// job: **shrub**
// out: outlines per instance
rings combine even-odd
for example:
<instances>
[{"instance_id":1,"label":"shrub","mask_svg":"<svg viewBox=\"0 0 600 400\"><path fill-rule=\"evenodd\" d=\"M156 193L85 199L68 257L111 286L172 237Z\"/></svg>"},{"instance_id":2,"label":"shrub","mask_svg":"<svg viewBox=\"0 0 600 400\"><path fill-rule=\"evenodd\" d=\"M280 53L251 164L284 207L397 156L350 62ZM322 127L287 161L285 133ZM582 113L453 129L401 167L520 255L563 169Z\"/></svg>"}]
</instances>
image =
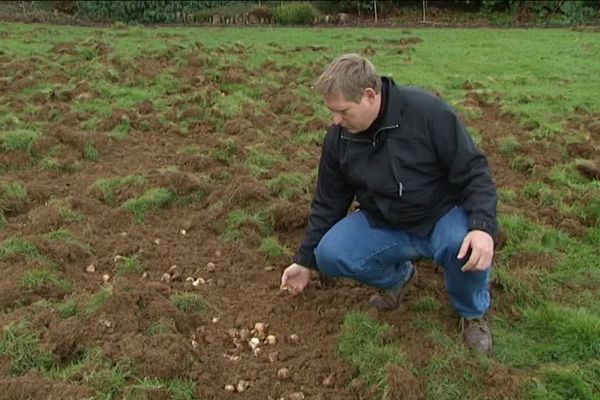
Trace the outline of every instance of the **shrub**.
<instances>
[{"instance_id":1,"label":"shrub","mask_svg":"<svg viewBox=\"0 0 600 400\"><path fill-rule=\"evenodd\" d=\"M274 15L275 22L284 25L305 25L313 23L314 19L317 15L317 11L309 2L293 2L278 6L275 10Z\"/></svg>"}]
</instances>

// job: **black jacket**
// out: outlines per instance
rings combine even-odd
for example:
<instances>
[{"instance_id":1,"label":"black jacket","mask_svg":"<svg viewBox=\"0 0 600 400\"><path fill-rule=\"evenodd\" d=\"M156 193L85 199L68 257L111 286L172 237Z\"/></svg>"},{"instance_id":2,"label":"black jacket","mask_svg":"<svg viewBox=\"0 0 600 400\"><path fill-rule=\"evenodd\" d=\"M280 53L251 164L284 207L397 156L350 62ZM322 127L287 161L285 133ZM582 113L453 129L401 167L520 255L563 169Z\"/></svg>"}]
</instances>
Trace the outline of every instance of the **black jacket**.
<instances>
[{"instance_id":1,"label":"black jacket","mask_svg":"<svg viewBox=\"0 0 600 400\"><path fill-rule=\"evenodd\" d=\"M496 188L486 158L480 153L466 129L453 109L441 99L420 89L397 86L392 80L383 77L387 107L381 117L378 129L371 135L349 133L336 124L329 128L323 143L316 191L311 206L309 221L303 242L293 261L305 267L316 268L314 249L325 233L336 223L346 215L354 197L367 214L372 225L383 225L404 230L422 237L430 233L438 219L454 206L463 206L470 215L469 228L487 231L496 241L498 234L496 211L497 199Z\"/></svg>"}]
</instances>

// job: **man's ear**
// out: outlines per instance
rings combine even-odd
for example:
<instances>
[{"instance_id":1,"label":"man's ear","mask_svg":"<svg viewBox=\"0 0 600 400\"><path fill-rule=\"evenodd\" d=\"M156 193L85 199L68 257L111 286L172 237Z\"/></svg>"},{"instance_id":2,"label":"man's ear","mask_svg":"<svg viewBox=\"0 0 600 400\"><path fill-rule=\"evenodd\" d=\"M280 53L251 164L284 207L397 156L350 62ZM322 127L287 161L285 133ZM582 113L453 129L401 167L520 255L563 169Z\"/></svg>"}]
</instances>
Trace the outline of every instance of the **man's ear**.
<instances>
[{"instance_id":1,"label":"man's ear","mask_svg":"<svg viewBox=\"0 0 600 400\"><path fill-rule=\"evenodd\" d=\"M377 94L373 88L365 88L363 92L363 96L365 96L368 102L371 103L374 101L377 95Z\"/></svg>"}]
</instances>

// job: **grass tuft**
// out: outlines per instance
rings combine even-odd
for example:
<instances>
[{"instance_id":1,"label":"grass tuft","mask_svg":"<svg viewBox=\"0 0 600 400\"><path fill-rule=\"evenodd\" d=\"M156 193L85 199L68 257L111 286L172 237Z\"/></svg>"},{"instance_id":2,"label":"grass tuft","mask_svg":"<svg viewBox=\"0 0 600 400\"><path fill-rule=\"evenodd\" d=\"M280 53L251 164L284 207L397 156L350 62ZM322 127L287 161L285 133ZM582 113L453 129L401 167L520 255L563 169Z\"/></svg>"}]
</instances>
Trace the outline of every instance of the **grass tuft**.
<instances>
[{"instance_id":1,"label":"grass tuft","mask_svg":"<svg viewBox=\"0 0 600 400\"><path fill-rule=\"evenodd\" d=\"M186 312L196 312L205 313L208 311L209 307L208 303L200 296L194 293L177 293L172 295L171 295L170 299L172 304L181 311Z\"/></svg>"},{"instance_id":2,"label":"grass tuft","mask_svg":"<svg viewBox=\"0 0 600 400\"><path fill-rule=\"evenodd\" d=\"M3 327L0 339L0 356L7 357L10 363L9 369L12 374L21 375L34 368L41 369L49 368L52 364L52 358L51 354L42 349L38 334L30 331L30 325L26 320L21 321L9 324Z\"/></svg>"},{"instance_id":3,"label":"grass tuft","mask_svg":"<svg viewBox=\"0 0 600 400\"><path fill-rule=\"evenodd\" d=\"M282 257L290 256L291 252L290 249L280 243L276 237L270 236L263 239L259 248L259 251L266 256L268 260L273 261L278 259Z\"/></svg>"},{"instance_id":4,"label":"grass tuft","mask_svg":"<svg viewBox=\"0 0 600 400\"><path fill-rule=\"evenodd\" d=\"M145 193L138 197L130 199L123 203L122 207L126 209L132 213L136 222L141 223L145 222L147 214L151 211L166 206L175 200L175 193L171 190L164 188L154 188L146 191Z\"/></svg>"},{"instance_id":5,"label":"grass tuft","mask_svg":"<svg viewBox=\"0 0 600 400\"><path fill-rule=\"evenodd\" d=\"M342 358L358 368L360 372L360 377L369 387L375 386L380 393L389 392L389 385L387 379L387 367L392 364L402 365L406 363L405 355L398 346L386 344L382 344L382 337L391 331L390 325L382 325L364 314L352 312L345 316L341 331L341 336L338 346L338 352Z\"/></svg>"},{"instance_id":6,"label":"grass tuft","mask_svg":"<svg viewBox=\"0 0 600 400\"><path fill-rule=\"evenodd\" d=\"M21 130L10 131L0 134L0 149L7 152L19 151L23 151L29 154L31 153L31 146L35 140L39 137L39 133L34 131L26 130L21 129Z\"/></svg>"},{"instance_id":7,"label":"grass tuft","mask_svg":"<svg viewBox=\"0 0 600 400\"><path fill-rule=\"evenodd\" d=\"M32 243L28 241L21 239L15 238L10 239L6 239L0 246L0 260L4 260L19 256L23 256L27 257L36 258L41 256L39 249Z\"/></svg>"},{"instance_id":8,"label":"grass tuft","mask_svg":"<svg viewBox=\"0 0 600 400\"><path fill-rule=\"evenodd\" d=\"M116 266L116 271L117 275L136 274L143 272L143 268L142 264L137 255L134 255L129 257L123 257L118 260Z\"/></svg>"},{"instance_id":9,"label":"grass tuft","mask_svg":"<svg viewBox=\"0 0 600 400\"><path fill-rule=\"evenodd\" d=\"M72 290L73 286L72 282L59 275L54 271L43 269L34 269L26 272L22 276L21 281L21 285L27 292L37 292L46 288L53 287L67 292Z\"/></svg>"},{"instance_id":10,"label":"grass tuft","mask_svg":"<svg viewBox=\"0 0 600 400\"><path fill-rule=\"evenodd\" d=\"M86 316L90 316L90 315L94 314L103 308L106 303L108 302L112 295L112 288L108 287L104 287L106 288L101 288L98 292L94 294L90 297L86 306L85 311Z\"/></svg>"},{"instance_id":11,"label":"grass tuft","mask_svg":"<svg viewBox=\"0 0 600 400\"><path fill-rule=\"evenodd\" d=\"M264 236L272 234L273 229L272 222L269 214L265 212L251 213L244 210L233 210L228 216L228 222L222 234L223 241L235 241L244 239L243 227L247 227L258 231L260 235Z\"/></svg>"}]
</instances>

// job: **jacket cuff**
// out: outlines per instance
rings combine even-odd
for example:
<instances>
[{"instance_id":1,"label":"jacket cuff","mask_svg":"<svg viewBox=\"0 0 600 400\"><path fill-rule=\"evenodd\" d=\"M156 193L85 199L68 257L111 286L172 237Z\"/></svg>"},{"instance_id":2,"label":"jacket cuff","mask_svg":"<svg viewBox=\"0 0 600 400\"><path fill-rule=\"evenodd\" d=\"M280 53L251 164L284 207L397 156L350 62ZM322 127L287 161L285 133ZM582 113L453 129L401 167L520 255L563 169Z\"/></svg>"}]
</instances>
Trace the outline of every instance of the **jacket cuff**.
<instances>
[{"instance_id":1,"label":"jacket cuff","mask_svg":"<svg viewBox=\"0 0 600 400\"><path fill-rule=\"evenodd\" d=\"M479 230L484 231L490 235L496 244L498 241L498 227L496 223L484 219L472 218L469 223L469 230Z\"/></svg>"},{"instance_id":2,"label":"jacket cuff","mask_svg":"<svg viewBox=\"0 0 600 400\"><path fill-rule=\"evenodd\" d=\"M316 265L316 261L314 256L309 256L303 255L298 253L293 259L293 262L304 267L317 271L318 271L318 269Z\"/></svg>"}]
</instances>

